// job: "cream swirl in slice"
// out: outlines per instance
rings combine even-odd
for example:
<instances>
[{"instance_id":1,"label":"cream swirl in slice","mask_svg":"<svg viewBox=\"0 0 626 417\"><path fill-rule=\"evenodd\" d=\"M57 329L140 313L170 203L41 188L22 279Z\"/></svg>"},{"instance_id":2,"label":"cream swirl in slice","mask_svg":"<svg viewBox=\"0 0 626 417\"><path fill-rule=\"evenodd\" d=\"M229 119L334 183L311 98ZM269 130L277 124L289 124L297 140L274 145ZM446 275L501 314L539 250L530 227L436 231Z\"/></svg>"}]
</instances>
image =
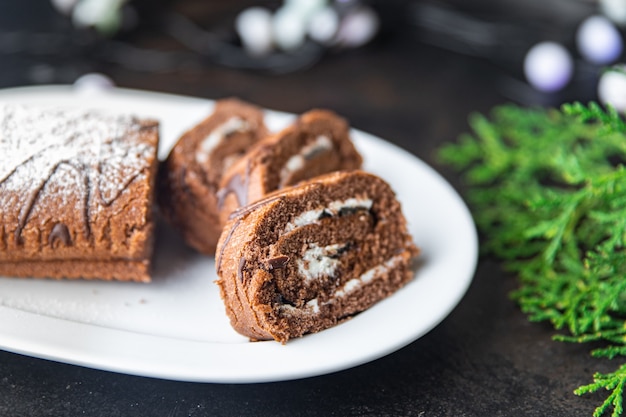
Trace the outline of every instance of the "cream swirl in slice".
<instances>
[{"instance_id":1,"label":"cream swirl in slice","mask_svg":"<svg viewBox=\"0 0 626 417\"><path fill-rule=\"evenodd\" d=\"M358 197L353 197L343 200L337 200L329 203L327 207L319 207L321 208L305 211L294 218L285 226L284 231L286 233L290 232L300 227L318 223L321 218L341 215L342 212L360 210L371 210L373 200L368 198Z\"/></svg>"},{"instance_id":2,"label":"cream swirl in slice","mask_svg":"<svg viewBox=\"0 0 626 417\"><path fill-rule=\"evenodd\" d=\"M385 273L389 270L397 266L400 262L404 260L404 256L398 255L388 259L382 264L376 266L368 270L357 278L353 278L345 283L342 288L338 290L334 293L334 297L343 297L377 278Z\"/></svg>"},{"instance_id":3,"label":"cream swirl in slice","mask_svg":"<svg viewBox=\"0 0 626 417\"><path fill-rule=\"evenodd\" d=\"M388 259L382 264L375 266L359 276L348 281L339 289L335 291L331 298L324 302L322 306L330 304L341 298L345 297L356 291L399 265L404 259L402 255L397 255ZM297 307L289 304L282 304L279 309L285 314L297 315L301 316L306 315L315 315L321 313L320 304L317 298L313 298L301 307Z\"/></svg>"},{"instance_id":4,"label":"cream swirl in slice","mask_svg":"<svg viewBox=\"0 0 626 417\"><path fill-rule=\"evenodd\" d=\"M333 244L322 247L314 243L309 245L308 249L304 253L301 259L297 259L298 271L304 278L305 282L307 282L327 276L334 276L336 268L340 265L340 261L338 258L342 250L346 248L349 244Z\"/></svg>"},{"instance_id":5,"label":"cream swirl in slice","mask_svg":"<svg viewBox=\"0 0 626 417\"><path fill-rule=\"evenodd\" d=\"M300 152L291 156L287 161L281 170L280 175L280 186L281 188L287 185L292 174L305 168L307 160L311 160L322 153L333 149L333 141L327 136L323 135L319 135L311 142L301 148Z\"/></svg>"},{"instance_id":6,"label":"cream swirl in slice","mask_svg":"<svg viewBox=\"0 0 626 417\"><path fill-rule=\"evenodd\" d=\"M201 164L206 163L214 149L225 139L232 134L245 132L251 129L250 123L244 119L236 116L228 119L211 131L211 133L204 138L198 147L195 157L197 162Z\"/></svg>"}]
</instances>

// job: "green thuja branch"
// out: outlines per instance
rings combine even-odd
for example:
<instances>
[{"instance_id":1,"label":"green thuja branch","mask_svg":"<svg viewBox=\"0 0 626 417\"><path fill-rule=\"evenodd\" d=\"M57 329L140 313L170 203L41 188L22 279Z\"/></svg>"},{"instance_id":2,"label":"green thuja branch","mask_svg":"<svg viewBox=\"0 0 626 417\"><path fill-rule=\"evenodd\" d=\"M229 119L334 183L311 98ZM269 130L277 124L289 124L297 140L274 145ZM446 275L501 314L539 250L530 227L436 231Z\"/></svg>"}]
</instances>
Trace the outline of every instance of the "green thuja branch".
<instances>
[{"instance_id":1,"label":"green thuja branch","mask_svg":"<svg viewBox=\"0 0 626 417\"><path fill-rule=\"evenodd\" d=\"M511 295L531 321L548 321L559 331L554 340L579 343L594 342L602 346L592 351L592 356L613 358L626 355L626 168L626 124L614 108L605 109L595 103L572 103L560 109L531 109L508 105L495 108L490 116L474 115L470 117L471 132L460 137L458 142L441 147L439 154L441 161L462 173L469 186L467 197L483 239L482 251L503 259L505 268L519 276L520 287ZM593 415L600 416L612 407L614 416L621 415L626 369L624 365L613 373L594 376L594 383L575 390L579 395L605 388L612 392Z\"/></svg>"},{"instance_id":2,"label":"green thuja branch","mask_svg":"<svg viewBox=\"0 0 626 417\"><path fill-rule=\"evenodd\" d=\"M623 409L623 402L624 386L626 382L626 363L613 373L607 374L602 374L598 373L594 374L594 382L590 384L580 387L573 392L577 395L581 395L596 392L602 389L612 391L611 393L599 407L598 406L592 416L599 417L606 413L611 408L613 408L612 417L616 417L621 416Z\"/></svg>"}]
</instances>

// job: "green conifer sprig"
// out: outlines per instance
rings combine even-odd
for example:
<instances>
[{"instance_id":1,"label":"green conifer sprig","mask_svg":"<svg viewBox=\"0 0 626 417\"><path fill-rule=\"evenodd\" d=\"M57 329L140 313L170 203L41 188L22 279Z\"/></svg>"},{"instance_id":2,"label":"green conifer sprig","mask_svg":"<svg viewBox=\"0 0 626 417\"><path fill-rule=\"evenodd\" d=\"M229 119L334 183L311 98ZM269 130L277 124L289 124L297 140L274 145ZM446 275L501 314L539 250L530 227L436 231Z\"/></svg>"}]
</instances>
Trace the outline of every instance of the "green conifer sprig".
<instances>
[{"instance_id":1,"label":"green conifer sprig","mask_svg":"<svg viewBox=\"0 0 626 417\"><path fill-rule=\"evenodd\" d=\"M626 168L626 124L616 111L596 104L572 103L557 109L531 109L510 105L496 107L488 117L478 114L470 116L472 132L461 136L458 142L443 146L439 153L440 160L462 173L469 186L467 197L482 237L481 251L502 258L505 268L519 277L519 288L511 295L531 321L548 321L558 332L554 340L580 343L593 342L602 346L592 351L593 356L610 358L626 355ZM608 375L594 374L594 383L579 388L574 392L579 395L605 388L612 393L593 415L600 416L612 408L614 417L621 415L626 373L626 364Z\"/></svg>"},{"instance_id":2,"label":"green conifer sprig","mask_svg":"<svg viewBox=\"0 0 626 417\"><path fill-rule=\"evenodd\" d=\"M594 373L594 383L580 387L573 392L577 395L581 395L596 392L602 389L611 391L610 395L604 401L594 412L592 417L600 417L613 408L612 417L619 417L623 412L623 408L624 386L626 382L626 363L617 370L609 374Z\"/></svg>"}]
</instances>

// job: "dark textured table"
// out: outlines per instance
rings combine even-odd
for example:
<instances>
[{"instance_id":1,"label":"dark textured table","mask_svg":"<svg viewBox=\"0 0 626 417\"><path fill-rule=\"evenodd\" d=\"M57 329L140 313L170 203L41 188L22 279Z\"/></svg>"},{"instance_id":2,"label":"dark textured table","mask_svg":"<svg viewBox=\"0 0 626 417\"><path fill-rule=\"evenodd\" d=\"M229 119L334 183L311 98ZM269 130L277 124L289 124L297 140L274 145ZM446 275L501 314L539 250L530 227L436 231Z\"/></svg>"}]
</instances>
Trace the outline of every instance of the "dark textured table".
<instances>
[{"instance_id":1,"label":"dark textured table","mask_svg":"<svg viewBox=\"0 0 626 417\"><path fill-rule=\"evenodd\" d=\"M589 347L551 341L553 331L548 325L530 323L508 296L516 285L515 277L505 274L494 260L481 259L468 293L450 315L432 331L401 350L367 364L333 374L286 382L241 385L177 382L112 373L0 352L0 416L202 416L206 415L243 416L345 415L365 416L589 416L604 397L600 394L576 397L572 390L591 381L593 372L616 369L618 363L589 357ZM185 63L157 71L143 71L98 58L97 54L75 45L62 53L1 49L0 87L54 83L70 83L83 73L95 71L107 74L118 86L210 98L237 96L268 108L298 113L314 107L328 107L347 117L353 126L379 136L413 153L440 171L462 194L464 190L458 178L436 164L434 153L438 146L467 130L467 115L474 111L487 112L492 106L515 99L509 95L510 75L488 62L421 44L412 34L383 34L379 40L362 49L328 54L310 69L279 75L229 69L208 63ZM55 31L60 25L51 11L3 4L0 8L0 27L3 31L24 30ZM176 49L176 44L146 32L124 41L144 46Z\"/></svg>"}]
</instances>

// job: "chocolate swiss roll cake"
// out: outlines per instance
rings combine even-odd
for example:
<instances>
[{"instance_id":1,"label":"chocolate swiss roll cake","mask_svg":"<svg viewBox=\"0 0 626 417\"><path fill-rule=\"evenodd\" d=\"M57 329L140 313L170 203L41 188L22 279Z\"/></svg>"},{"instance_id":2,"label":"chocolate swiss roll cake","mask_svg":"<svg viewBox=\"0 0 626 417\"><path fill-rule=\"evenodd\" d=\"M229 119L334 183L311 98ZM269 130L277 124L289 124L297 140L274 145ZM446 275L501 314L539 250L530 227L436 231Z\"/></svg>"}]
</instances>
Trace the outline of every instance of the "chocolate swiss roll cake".
<instances>
[{"instance_id":1,"label":"chocolate swiss roll cake","mask_svg":"<svg viewBox=\"0 0 626 417\"><path fill-rule=\"evenodd\" d=\"M241 157L251 145L267 134L263 112L257 107L235 99L217 101L213 113L204 120L181 136L162 165L160 175L159 205L164 216L182 235L187 244L204 254L214 255L216 244L222 229L218 209L217 192L224 171Z\"/></svg>"},{"instance_id":2,"label":"chocolate swiss roll cake","mask_svg":"<svg viewBox=\"0 0 626 417\"><path fill-rule=\"evenodd\" d=\"M255 203L233 212L218 244L216 266L220 291L233 328L253 340L274 339L281 342L331 327L364 310L393 293L411 280L414 275L412 260L418 253L407 228L400 204L390 186L377 176L361 171L331 173L271 194Z\"/></svg>"},{"instance_id":3,"label":"chocolate swiss roll cake","mask_svg":"<svg viewBox=\"0 0 626 417\"><path fill-rule=\"evenodd\" d=\"M125 116L114 116L79 110L42 109L5 105L0 108L0 275L18 277L75 278L135 281L149 282L151 257L153 246L153 217L154 189L157 171L158 122Z\"/></svg>"},{"instance_id":4,"label":"chocolate swiss roll cake","mask_svg":"<svg viewBox=\"0 0 626 417\"><path fill-rule=\"evenodd\" d=\"M346 121L332 112L325 110L312 110L303 114L291 125L279 132L260 141L224 174L218 195L221 220L224 224L230 213L239 207L249 204L276 190L322 174L340 170L351 170L361 168L362 158L352 143L349 133L349 127Z\"/></svg>"}]
</instances>

